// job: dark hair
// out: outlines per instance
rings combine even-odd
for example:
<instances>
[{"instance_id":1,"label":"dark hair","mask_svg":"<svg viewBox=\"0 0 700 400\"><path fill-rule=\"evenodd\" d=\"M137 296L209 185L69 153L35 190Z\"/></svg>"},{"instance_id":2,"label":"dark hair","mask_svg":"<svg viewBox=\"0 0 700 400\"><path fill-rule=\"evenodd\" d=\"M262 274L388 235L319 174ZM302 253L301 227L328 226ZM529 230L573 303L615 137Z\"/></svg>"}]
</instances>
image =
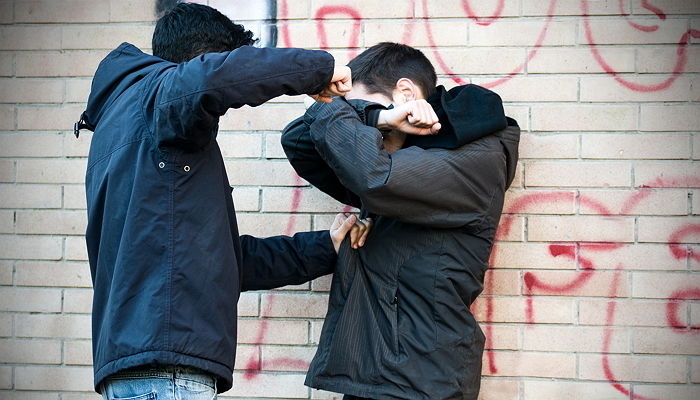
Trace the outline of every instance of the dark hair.
<instances>
[{"instance_id":1,"label":"dark hair","mask_svg":"<svg viewBox=\"0 0 700 400\"><path fill-rule=\"evenodd\" d=\"M368 48L347 64L351 68L353 82L360 83L364 85L370 93L379 93L391 98L394 89L398 80L402 78L409 78L422 90L424 97L429 97L435 90L437 79L434 67L421 51L409 46L399 43L383 42Z\"/></svg>"},{"instance_id":2,"label":"dark hair","mask_svg":"<svg viewBox=\"0 0 700 400\"><path fill-rule=\"evenodd\" d=\"M248 31L241 25L235 23L215 9L204 5L192 3L178 3L168 11L157 8L157 12L164 12L163 16L157 21L152 40L153 54L158 57L176 63L188 61L204 53L229 51L245 45L251 45L255 43L252 32Z\"/></svg>"}]
</instances>

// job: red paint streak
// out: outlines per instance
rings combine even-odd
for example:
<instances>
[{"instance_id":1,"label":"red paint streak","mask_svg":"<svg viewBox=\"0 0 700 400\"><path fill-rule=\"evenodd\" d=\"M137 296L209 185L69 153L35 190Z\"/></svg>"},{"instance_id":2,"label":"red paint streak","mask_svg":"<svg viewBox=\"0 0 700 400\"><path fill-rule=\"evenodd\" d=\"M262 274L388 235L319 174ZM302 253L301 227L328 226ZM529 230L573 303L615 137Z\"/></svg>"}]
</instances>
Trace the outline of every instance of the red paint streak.
<instances>
[{"instance_id":1,"label":"red paint streak","mask_svg":"<svg viewBox=\"0 0 700 400\"><path fill-rule=\"evenodd\" d=\"M649 0L642 0L642 6L648 10L651 11L656 14L659 18L659 19L664 20L666 19L666 14L660 9L652 5L647 1Z\"/></svg>"},{"instance_id":2,"label":"red paint streak","mask_svg":"<svg viewBox=\"0 0 700 400\"><path fill-rule=\"evenodd\" d=\"M354 20L352 33L350 37L350 42L348 47L354 49L350 54L350 58L354 58L356 56L359 45L359 39L361 32L361 24L362 18L359 12L352 7L342 6L323 6L318 9L315 15L315 19L317 20L317 32L320 43L320 48L325 50L329 49L325 27L323 21L328 15L335 14L347 15Z\"/></svg>"},{"instance_id":3,"label":"red paint streak","mask_svg":"<svg viewBox=\"0 0 700 400\"><path fill-rule=\"evenodd\" d=\"M282 38L283 44L286 48L292 47L287 19L288 13L288 7L287 0L282 0L280 5L280 9L278 18L278 22L281 34ZM284 21L280 23L279 21Z\"/></svg>"},{"instance_id":4,"label":"red paint streak","mask_svg":"<svg viewBox=\"0 0 700 400\"><path fill-rule=\"evenodd\" d=\"M267 361L265 359L262 363L262 368L267 370L282 369L307 370L310 364L309 362L300 359L296 359L284 357L278 358Z\"/></svg>"},{"instance_id":5,"label":"red paint streak","mask_svg":"<svg viewBox=\"0 0 700 400\"><path fill-rule=\"evenodd\" d=\"M413 34L413 32L415 29L416 22L415 21L415 0L410 0L408 14L406 18L409 21L406 25L402 38L402 43L407 44L411 43Z\"/></svg>"},{"instance_id":6,"label":"red paint streak","mask_svg":"<svg viewBox=\"0 0 700 400\"><path fill-rule=\"evenodd\" d=\"M579 201L580 205L584 205L589 207L595 210L597 214L607 216L611 216L613 213L604 205L600 202L594 199L589 198L584 196L580 196Z\"/></svg>"},{"instance_id":7,"label":"red paint streak","mask_svg":"<svg viewBox=\"0 0 700 400\"><path fill-rule=\"evenodd\" d=\"M700 325L695 325L687 326L681 322L678 316L678 310L680 306L680 301L685 300L700 300L700 288L696 287L694 288L678 290L672 293L666 306L667 311L666 313L668 324L675 331L681 333L691 333L696 334L700 333Z\"/></svg>"},{"instance_id":8,"label":"red paint streak","mask_svg":"<svg viewBox=\"0 0 700 400\"><path fill-rule=\"evenodd\" d=\"M639 185L639 188L700 188L700 177L694 176L681 176L679 177L671 177L669 178L659 177L652 181L646 184Z\"/></svg>"},{"instance_id":9,"label":"red paint streak","mask_svg":"<svg viewBox=\"0 0 700 400\"><path fill-rule=\"evenodd\" d=\"M464 85L470 82L463 79L456 76L456 75L443 59L441 53L437 49L437 47L430 22L428 18L429 13L428 10L428 0L422 0L422 6L424 18L424 23L429 44L435 57L437 62L444 72L449 75L453 81L460 85Z\"/></svg>"},{"instance_id":10,"label":"red paint streak","mask_svg":"<svg viewBox=\"0 0 700 400\"><path fill-rule=\"evenodd\" d=\"M499 19L503 11L505 3L505 0L499 0L496 6L496 9L493 14L489 17L485 18L477 17L470 5L469 0L462 0L462 6L465 12L469 18L473 19L476 23L480 25L487 26Z\"/></svg>"},{"instance_id":11,"label":"red paint streak","mask_svg":"<svg viewBox=\"0 0 700 400\"><path fill-rule=\"evenodd\" d=\"M488 349L493 349L493 328L490 324L485 327L485 347ZM493 300L491 296L486 298L486 322L491 322L493 319ZM495 353L491 351L486 352L489 363L489 370L492 375L498 372L495 359ZM486 273L486 278L485 287L489 288L489 289L493 287L493 272L489 269Z\"/></svg>"},{"instance_id":12,"label":"red paint streak","mask_svg":"<svg viewBox=\"0 0 700 400\"><path fill-rule=\"evenodd\" d=\"M631 214L632 210L636 208L641 201L649 196L655 192L648 190L641 190L638 191L625 201L621 209L620 214L626 215Z\"/></svg>"},{"instance_id":13,"label":"red paint streak","mask_svg":"<svg viewBox=\"0 0 700 400\"><path fill-rule=\"evenodd\" d=\"M610 75L619 83L630 90L642 92L651 92L663 90L669 87L680 75L685 69L687 58L686 50L691 38L700 38L700 30L691 29L684 33L680 39L678 44L677 57L676 63L673 69L672 74L669 78L658 84L646 85L632 82L620 76L605 60L600 53L593 37L589 19L589 7L588 0L582 0L581 3L585 36L591 52L598 64L602 67L604 71Z\"/></svg>"},{"instance_id":14,"label":"red paint streak","mask_svg":"<svg viewBox=\"0 0 700 400\"><path fill-rule=\"evenodd\" d=\"M700 254L694 254L690 248L681 246L682 240L684 238L691 235L700 235L700 224L689 224L673 232L669 238L668 245L669 243L669 248L674 258L679 259L683 259L689 256L694 260L700 262Z\"/></svg>"},{"instance_id":15,"label":"red paint streak","mask_svg":"<svg viewBox=\"0 0 700 400\"><path fill-rule=\"evenodd\" d=\"M637 24L629 19L629 14L624 12L624 0L619 0L620 14L625 18L626 22L636 29L645 32L653 32L658 30L659 26L655 25L649 26ZM644 0L643 5L647 2ZM664 17L665 19L665 14Z\"/></svg>"}]
</instances>

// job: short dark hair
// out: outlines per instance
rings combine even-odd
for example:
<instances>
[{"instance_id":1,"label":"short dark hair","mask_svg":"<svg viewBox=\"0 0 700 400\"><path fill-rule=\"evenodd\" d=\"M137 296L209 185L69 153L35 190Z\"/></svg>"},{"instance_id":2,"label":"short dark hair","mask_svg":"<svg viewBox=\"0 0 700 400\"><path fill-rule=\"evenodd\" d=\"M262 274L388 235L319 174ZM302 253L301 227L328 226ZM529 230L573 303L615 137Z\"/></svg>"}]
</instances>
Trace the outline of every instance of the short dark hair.
<instances>
[{"instance_id":1,"label":"short dark hair","mask_svg":"<svg viewBox=\"0 0 700 400\"><path fill-rule=\"evenodd\" d=\"M157 21L152 40L153 54L158 57L176 63L188 61L202 54L216 52L230 51L242 46L254 44L253 34L241 25L235 23L214 8L201 4L181 2L163 13L162 17Z\"/></svg>"},{"instance_id":2,"label":"short dark hair","mask_svg":"<svg viewBox=\"0 0 700 400\"><path fill-rule=\"evenodd\" d=\"M434 67L424 54L419 50L403 44L390 42L383 42L368 48L347 64L351 68L353 82L360 83L364 85L370 93L379 93L391 98L394 89L398 80L402 78L409 78L422 90L424 97L429 97L435 90L437 79Z\"/></svg>"}]
</instances>

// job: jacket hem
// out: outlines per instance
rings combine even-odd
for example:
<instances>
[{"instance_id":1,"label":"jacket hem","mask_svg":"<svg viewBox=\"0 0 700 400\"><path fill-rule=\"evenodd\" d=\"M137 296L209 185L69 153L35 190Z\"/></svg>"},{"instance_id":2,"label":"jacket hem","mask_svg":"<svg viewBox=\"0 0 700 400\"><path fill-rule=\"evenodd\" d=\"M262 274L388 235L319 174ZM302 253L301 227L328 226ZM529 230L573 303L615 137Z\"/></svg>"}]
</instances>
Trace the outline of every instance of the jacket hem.
<instances>
[{"instance_id":1,"label":"jacket hem","mask_svg":"<svg viewBox=\"0 0 700 400\"><path fill-rule=\"evenodd\" d=\"M349 383L337 382L316 378L311 378L307 377L304 384L309 387L342 394L368 398L379 400L386 399L397 400L401 398L379 393L371 388L367 388L360 384L354 383Z\"/></svg>"}]
</instances>

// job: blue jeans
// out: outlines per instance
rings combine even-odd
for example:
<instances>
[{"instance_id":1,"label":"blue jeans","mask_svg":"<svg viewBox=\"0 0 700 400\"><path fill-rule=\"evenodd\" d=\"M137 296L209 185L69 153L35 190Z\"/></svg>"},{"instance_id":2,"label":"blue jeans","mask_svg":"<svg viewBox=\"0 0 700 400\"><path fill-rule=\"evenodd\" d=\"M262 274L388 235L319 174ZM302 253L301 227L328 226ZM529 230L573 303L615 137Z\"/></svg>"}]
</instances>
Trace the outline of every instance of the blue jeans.
<instances>
[{"instance_id":1,"label":"blue jeans","mask_svg":"<svg viewBox=\"0 0 700 400\"><path fill-rule=\"evenodd\" d=\"M126 370L111 376L102 383L101 391L105 400L207 400L216 399L216 380L211 376L199 370L187 367L178 367L166 366L166 367Z\"/></svg>"}]
</instances>

